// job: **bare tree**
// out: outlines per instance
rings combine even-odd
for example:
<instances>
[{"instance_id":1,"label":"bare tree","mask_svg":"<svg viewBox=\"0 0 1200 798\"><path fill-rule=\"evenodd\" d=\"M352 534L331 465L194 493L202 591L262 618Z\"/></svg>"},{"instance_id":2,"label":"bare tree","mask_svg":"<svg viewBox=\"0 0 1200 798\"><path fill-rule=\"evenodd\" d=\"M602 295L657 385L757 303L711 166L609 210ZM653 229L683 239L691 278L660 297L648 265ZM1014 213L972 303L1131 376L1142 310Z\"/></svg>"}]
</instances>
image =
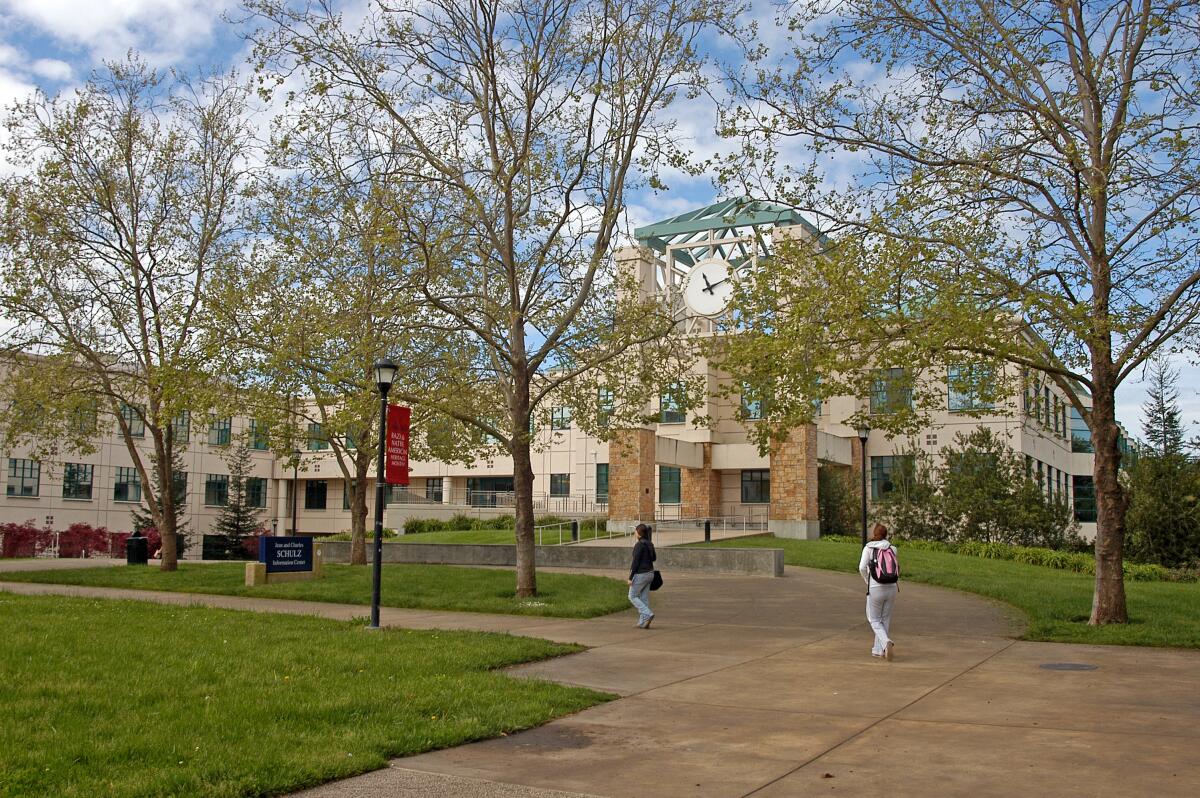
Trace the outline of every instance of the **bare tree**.
<instances>
[{"instance_id":1,"label":"bare tree","mask_svg":"<svg viewBox=\"0 0 1200 798\"><path fill-rule=\"evenodd\" d=\"M24 384L43 386L45 403L38 419L9 417L9 434L40 441L65 430L83 442L115 423L139 477L149 510L163 538L162 570L177 567L172 465L177 448L186 447L187 409L206 410L217 401L207 367L211 353L210 294L215 268L233 259L239 246L239 209L249 138L242 118L247 93L230 78L220 77L196 83L160 75L133 57L97 72L73 98L34 97L18 105L9 119L10 138L4 154L23 173L4 181L0 305L12 323L5 345ZM139 447L148 434L149 457Z\"/></svg>"},{"instance_id":2,"label":"bare tree","mask_svg":"<svg viewBox=\"0 0 1200 798\"><path fill-rule=\"evenodd\" d=\"M663 340L674 328L659 304L639 300L635 291L620 291L610 251L620 224L626 191L667 165L683 166L671 123L663 114L677 93L693 91L703 82L697 39L724 18L725 6L706 0L593 0L520 3L489 1L373 4L362 25L352 30L321 1L296 12L277 0L251 0L247 6L268 26L257 38L259 59L283 70L301 68L311 91L339 94L385 115L397 131L392 146L404 165L395 177L411 187L396 219L400 234L417 248L411 276L431 326L466 336L469 346L418 391L407 385L392 389L402 400L429 407L476 430L480 447L490 441L513 457L517 539L517 595L535 595L530 427L546 398L644 344ZM641 411L645 397L626 396L627 403ZM663 364L666 356L641 360Z\"/></svg>"},{"instance_id":3,"label":"bare tree","mask_svg":"<svg viewBox=\"0 0 1200 798\"><path fill-rule=\"evenodd\" d=\"M863 336L913 337L924 352L1004 360L1044 375L1061 386L1093 433L1098 511L1093 625L1127 621L1122 567L1127 498L1117 477L1121 458L1114 391L1158 351L1190 345L1200 304L1196 217L1200 204L1200 61L1194 4L1156 0L1085 3L1078 0L850 0L791 5L794 46L785 66L762 68L741 86L746 101L728 119L730 131L742 134L767 186L826 222L831 237L843 231L842 264L867 277L845 287L871 286L857 317L836 316L831 329L848 350ZM847 190L826 191L820 182L833 157L854 175ZM790 137L817 155L786 165L775 155Z\"/></svg>"}]
</instances>

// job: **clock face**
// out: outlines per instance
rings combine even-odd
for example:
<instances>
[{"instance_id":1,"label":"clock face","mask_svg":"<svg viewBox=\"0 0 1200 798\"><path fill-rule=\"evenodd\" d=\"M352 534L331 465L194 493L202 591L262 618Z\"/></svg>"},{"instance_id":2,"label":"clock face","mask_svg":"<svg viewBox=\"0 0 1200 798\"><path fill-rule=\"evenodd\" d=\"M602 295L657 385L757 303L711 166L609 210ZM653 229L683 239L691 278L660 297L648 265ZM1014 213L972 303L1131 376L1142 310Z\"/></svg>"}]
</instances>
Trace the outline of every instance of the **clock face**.
<instances>
[{"instance_id":1,"label":"clock face","mask_svg":"<svg viewBox=\"0 0 1200 798\"><path fill-rule=\"evenodd\" d=\"M689 310L698 315L709 316L717 315L726 309L732 297L733 292L731 267L727 262L718 258L709 258L696 263L687 275L682 290L683 299Z\"/></svg>"}]
</instances>

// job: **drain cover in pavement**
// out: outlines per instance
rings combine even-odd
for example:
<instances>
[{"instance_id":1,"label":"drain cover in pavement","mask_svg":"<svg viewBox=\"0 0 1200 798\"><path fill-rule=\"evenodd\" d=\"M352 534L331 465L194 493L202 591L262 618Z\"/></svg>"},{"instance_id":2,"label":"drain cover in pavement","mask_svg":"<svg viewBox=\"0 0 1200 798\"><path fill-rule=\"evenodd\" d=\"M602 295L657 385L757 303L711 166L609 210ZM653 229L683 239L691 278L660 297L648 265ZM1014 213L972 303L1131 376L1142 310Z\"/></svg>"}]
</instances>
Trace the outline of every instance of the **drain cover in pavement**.
<instances>
[{"instance_id":1,"label":"drain cover in pavement","mask_svg":"<svg viewBox=\"0 0 1200 798\"><path fill-rule=\"evenodd\" d=\"M1058 663L1045 663L1038 666L1042 669L1060 671L1089 671L1099 669L1097 665L1081 663L1060 662Z\"/></svg>"}]
</instances>

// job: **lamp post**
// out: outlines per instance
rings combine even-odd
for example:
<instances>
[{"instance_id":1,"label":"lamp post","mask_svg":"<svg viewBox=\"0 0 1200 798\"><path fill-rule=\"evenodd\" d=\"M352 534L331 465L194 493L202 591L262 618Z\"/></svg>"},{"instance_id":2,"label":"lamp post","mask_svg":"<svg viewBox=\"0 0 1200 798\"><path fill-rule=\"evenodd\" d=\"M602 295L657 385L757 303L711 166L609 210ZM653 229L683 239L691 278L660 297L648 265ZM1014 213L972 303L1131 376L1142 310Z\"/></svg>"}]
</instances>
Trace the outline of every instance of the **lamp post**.
<instances>
[{"instance_id":1,"label":"lamp post","mask_svg":"<svg viewBox=\"0 0 1200 798\"><path fill-rule=\"evenodd\" d=\"M861 477L862 500L861 507L862 535L862 542L865 547L867 540L867 464L866 447L871 428L864 422L856 429L860 441Z\"/></svg>"},{"instance_id":2,"label":"lamp post","mask_svg":"<svg viewBox=\"0 0 1200 798\"><path fill-rule=\"evenodd\" d=\"M298 467L301 455L300 450L293 450L293 471L292 494L292 528L291 532L293 536L297 535L298 481Z\"/></svg>"},{"instance_id":3,"label":"lamp post","mask_svg":"<svg viewBox=\"0 0 1200 798\"><path fill-rule=\"evenodd\" d=\"M397 370L397 366L385 357L375 361L374 368L377 386L380 396L380 420L377 459L377 469L375 515L375 529L372 594L370 629L380 629L380 599L381 571L383 548L382 538L383 530L385 494L385 462L386 452L388 393Z\"/></svg>"}]
</instances>

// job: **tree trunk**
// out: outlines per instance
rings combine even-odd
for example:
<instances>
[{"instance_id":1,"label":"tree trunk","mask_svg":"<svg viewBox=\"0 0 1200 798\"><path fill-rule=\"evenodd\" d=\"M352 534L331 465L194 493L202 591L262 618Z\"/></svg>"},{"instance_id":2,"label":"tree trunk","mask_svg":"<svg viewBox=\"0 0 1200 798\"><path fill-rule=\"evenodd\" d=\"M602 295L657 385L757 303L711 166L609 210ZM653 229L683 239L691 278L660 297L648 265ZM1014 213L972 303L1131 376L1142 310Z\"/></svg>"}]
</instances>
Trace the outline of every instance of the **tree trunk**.
<instances>
[{"instance_id":1,"label":"tree trunk","mask_svg":"<svg viewBox=\"0 0 1200 798\"><path fill-rule=\"evenodd\" d=\"M534 534L533 487L534 478L531 460L529 426L529 394L528 381L523 374L515 374L514 397L510 410L512 425L511 450L513 462L517 582L516 595L520 598L537 596Z\"/></svg>"},{"instance_id":2,"label":"tree trunk","mask_svg":"<svg viewBox=\"0 0 1200 798\"><path fill-rule=\"evenodd\" d=\"M159 496L157 498L158 518L154 519L161 538L160 571L172 572L178 569L178 543L176 527L176 518L173 464L173 437L169 431L165 435L154 433L157 455L155 465ZM154 489L151 484L146 489Z\"/></svg>"},{"instance_id":3,"label":"tree trunk","mask_svg":"<svg viewBox=\"0 0 1200 798\"><path fill-rule=\"evenodd\" d=\"M350 565L367 565L365 538L366 532L367 505L365 499L367 481L365 475L358 475L355 479L354 495L351 500L351 542Z\"/></svg>"},{"instance_id":4,"label":"tree trunk","mask_svg":"<svg viewBox=\"0 0 1200 798\"><path fill-rule=\"evenodd\" d=\"M1093 403L1091 428L1094 448L1094 484L1097 506L1097 531L1095 543L1096 570L1093 603L1089 624L1127 623L1128 619L1123 573L1123 554L1127 498L1119 480L1121 453L1119 447L1120 432L1115 419L1115 388L1109 380L1098 378Z\"/></svg>"}]
</instances>

